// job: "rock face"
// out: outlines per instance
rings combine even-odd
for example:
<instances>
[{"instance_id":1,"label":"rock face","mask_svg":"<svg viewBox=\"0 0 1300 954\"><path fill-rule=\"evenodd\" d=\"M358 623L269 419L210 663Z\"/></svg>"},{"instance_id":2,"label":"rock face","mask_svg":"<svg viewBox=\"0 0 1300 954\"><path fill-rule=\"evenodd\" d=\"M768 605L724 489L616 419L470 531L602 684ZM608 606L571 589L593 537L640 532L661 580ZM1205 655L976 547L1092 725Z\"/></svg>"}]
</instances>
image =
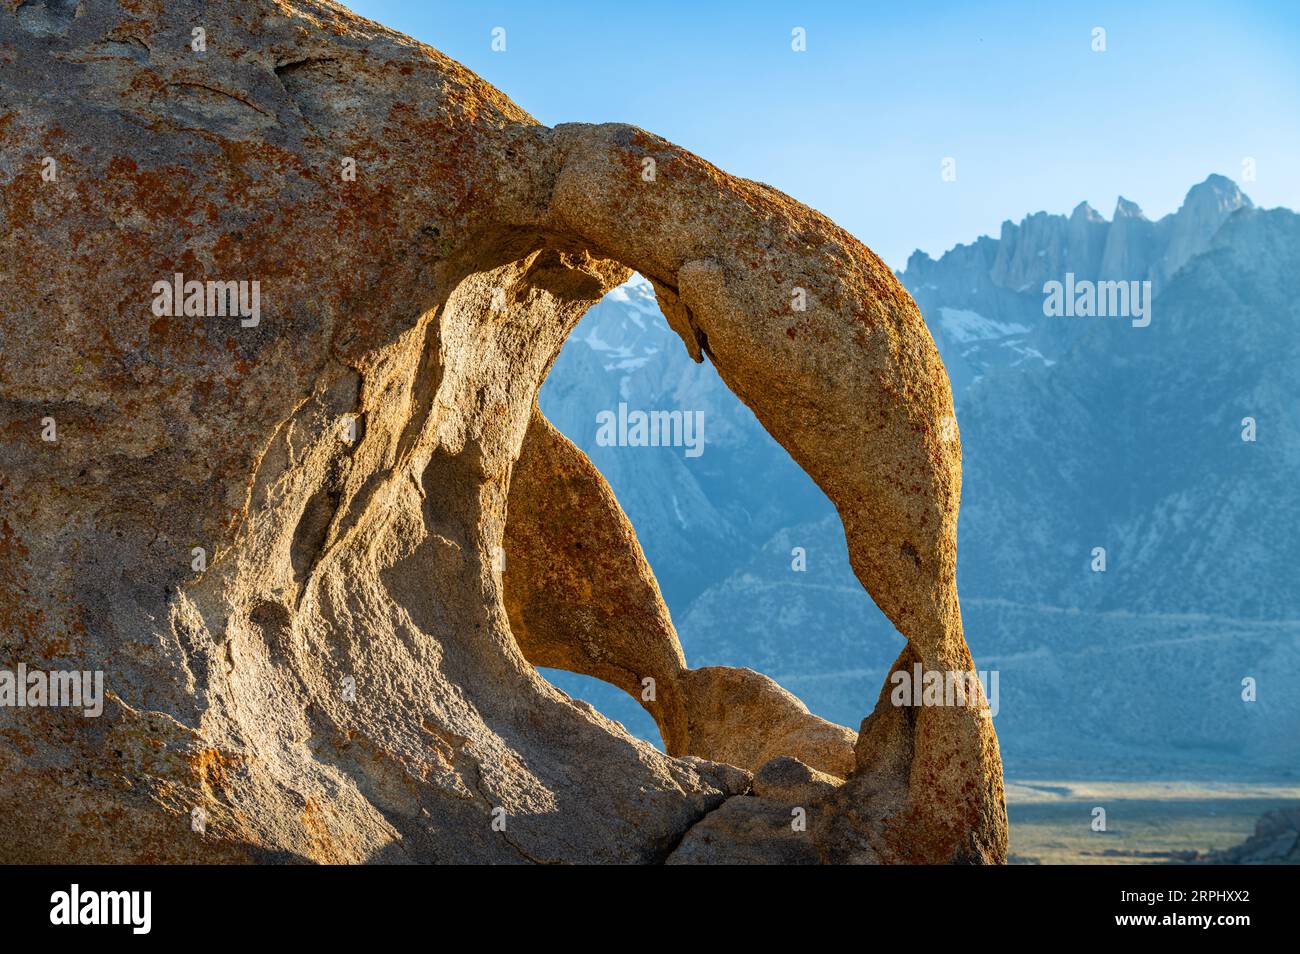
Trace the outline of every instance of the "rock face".
<instances>
[{"instance_id":1,"label":"rock face","mask_svg":"<svg viewBox=\"0 0 1300 954\"><path fill-rule=\"evenodd\" d=\"M733 178L662 139L626 125L542 127L497 91L437 52L325 2L8 1L0 10L0 206L7 251L0 265L0 666L104 673L104 713L95 719L67 706L0 707L0 861L656 862L666 860L1005 861L1006 835L998 749L989 720L973 707L893 706L886 691L859 735L810 716L795 698L749 670L689 670L632 530L598 472L540 418L535 396L562 343L583 312L635 269L651 279L670 323L696 361L706 359L839 508L857 577L909 642L897 666L970 670L954 579L961 457L946 374L913 301L870 250L823 217L764 185ZM665 755L547 684L532 663L586 671L639 694L663 729ZM804 828L780 799L748 795L751 773L776 756L809 765ZM691 850L712 829L721 852Z\"/></svg>"},{"instance_id":2,"label":"rock face","mask_svg":"<svg viewBox=\"0 0 1300 954\"><path fill-rule=\"evenodd\" d=\"M1277 809L1266 813L1257 821L1254 834L1240 844L1221 851L1211 852L1198 858L1198 862L1216 864L1300 864L1300 809Z\"/></svg>"}]
</instances>

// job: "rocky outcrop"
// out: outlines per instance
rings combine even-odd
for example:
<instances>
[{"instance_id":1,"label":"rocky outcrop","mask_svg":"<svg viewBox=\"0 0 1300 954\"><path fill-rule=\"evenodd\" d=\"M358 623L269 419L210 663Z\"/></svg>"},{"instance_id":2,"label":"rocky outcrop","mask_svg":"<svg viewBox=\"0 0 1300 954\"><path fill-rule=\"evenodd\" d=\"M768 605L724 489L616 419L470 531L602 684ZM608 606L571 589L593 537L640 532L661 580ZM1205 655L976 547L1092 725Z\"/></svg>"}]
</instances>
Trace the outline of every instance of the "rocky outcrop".
<instances>
[{"instance_id":1,"label":"rocky outcrop","mask_svg":"<svg viewBox=\"0 0 1300 954\"><path fill-rule=\"evenodd\" d=\"M681 843L665 860L669 865L703 864L770 864L793 865L816 864L821 861L814 842L796 822L807 817L799 814L802 808L766 798L745 796L728 799L718 810L709 814L686 834Z\"/></svg>"},{"instance_id":2,"label":"rocky outcrop","mask_svg":"<svg viewBox=\"0 0 1300 954\"><path fill-rule=\"evenodd\" d=\"M1206 853L1195 859L1198 863L1219 864L1300 864L1300 808L1285 808L1264 813L1257 822L1254 833L1240 844L1224 850Z\"/></svg>"},{"instance_id":3,"label":"rocky outcrop","mask_svg":"<svg viewBox=\"0 0 1300 954\"><path fill-rule=\"evenodd\" d=\"M690 356L706 359L839 508L856 576L910 643L898 666L969 671L954 577L961 455L945 371L913 302L876 256L825 218L764 185L736 179L666 141L628 125L543 127L498 92L439 53L326 2L11 3L0 11L3 258L0 322L0 660L31 670L102 671L107 701L99 719L65 707L0 708L0 861L717 861L688 848L712 827L746 861L790 850L812 861L1004 861L1007 848L999 755L990 722L974 707L878 705L859 736L819 720L763 676L689 669L629 524L598 473L539 417L535 394L580 315L634 269L649 277ZM589 672L641 695L649 676L669 753L660 753L544 681L532 662ZM821 804L775 843L764 833L786 805L747 792L749 772L780 755L846 782L815 787Z\"/></svg>"}]
</instances>

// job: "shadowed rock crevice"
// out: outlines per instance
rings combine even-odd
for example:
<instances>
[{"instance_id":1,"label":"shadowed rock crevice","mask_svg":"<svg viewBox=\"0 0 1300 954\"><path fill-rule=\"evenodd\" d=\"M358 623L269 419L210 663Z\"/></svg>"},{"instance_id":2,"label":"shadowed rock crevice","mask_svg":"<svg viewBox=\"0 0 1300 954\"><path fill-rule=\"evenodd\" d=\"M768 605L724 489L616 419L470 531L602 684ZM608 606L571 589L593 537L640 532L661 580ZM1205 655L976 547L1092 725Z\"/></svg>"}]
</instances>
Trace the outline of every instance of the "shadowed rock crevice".
<instances>
[{"instance_id":1,"label":"shadowed rock crevice","mask_svg":"<svg viewBox=\"0 0 1300 954\"><path fill-rule=\"evenodd\" d=\"M991 725L973 709L881 710L860 738L816 718L767 678L747 670L690 670L627 520L596 470L536 414L536 392L583 312L636 269L654 281L670 321L695 359L705 358L838 506L857 575L927 669L970 669L953 577L961 463L946 375L913 302L870 250L818 214L765 186L735 179L667 142L628 125L543 127L489 85L435 51L326 2L177 2L163 16L145 4L89 3L64 34L33 36L20 10L0 9L0 39L11 54L0 80L4 174L0 411L6 466L0 490L0 621L29 667L103 669L110 701L101 720L74 722L67 710L0 710L3 861L649 862L711 858L684 850L703 826L716 826L730 853L752 859L788 850L817 861L1003 861L1006 852L1000 764ZM653 713L671 751L662 754L545 682L529 657L596 675L637 694L654 678ZM260 281L263 314L254 328L231 316L156 312L152 287L180 272L189 281ZM771 831L787 794L749 796L750 773L791 755L826 777L805 830ZM141 37L149 58L79 56L123 34ZM199 62L188 49L189 23L222 37ZM58 441L41 440L42 417L58 418ZM807 290L807 311L790 312L792 287ZM46 155L61 163L55 182L38 175Z\"/></svg>"}]
</instances>

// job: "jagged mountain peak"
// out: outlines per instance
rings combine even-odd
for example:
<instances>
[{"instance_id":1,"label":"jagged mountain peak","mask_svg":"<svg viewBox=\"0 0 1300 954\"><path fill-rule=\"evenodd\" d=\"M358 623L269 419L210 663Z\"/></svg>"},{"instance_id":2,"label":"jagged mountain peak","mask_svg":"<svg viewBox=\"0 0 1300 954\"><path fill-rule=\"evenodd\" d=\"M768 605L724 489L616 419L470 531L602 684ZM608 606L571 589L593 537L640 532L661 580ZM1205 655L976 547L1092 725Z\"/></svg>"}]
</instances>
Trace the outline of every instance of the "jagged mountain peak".
<instances>
[{"instance_id":1,"label":"jagged mountain peak","mask_svg":"<svg viewBox=\"0 0 1300 954\"><path fill-rule=\"evenodd\" d=\"M1213 174L1190 189L1177 212L1161 220L1160 226L1166 230L1167 236L1161 257L1151 268L1152 277L1158 286L1162 286L1185 264L1195 255L1207 248L1214 235L1228 218L1239 209L1255 207L1252 202L1231 179L1221 175Z\"/></svg>"},{"instance_id":2,"label":"jagged mountain peak","mask_svg":"<svg viewBox=\"0 0 1300 954\"><path fill-rule=\"evenodd\" d=\"M1146 220L1146 216L1138 204L1121 196L1117 200L1115 211L1113 217L1113 221L1118 221L1122 219L1133 219Z\"/></svg>"},{"instance_id":3,"label":"jagged mountain peak","mask_svg":"<svg viewBox=\"0 0 1300 954\"><path fill-rule=\"evenodd\" d=\"M1193 186L1188 192L1177 214L1181 214L1186 210L1198 207L1207 207L1230 213L1240 208L1254 208L1254 203L1231 178L1216 174L1210 174L1204 181Z\"/></svg>"},{"instance_id":4,"label":"jagged mountain peak","mask_svg":"<svg viewBox=\"0 0 1300 954\"><path fill-rule=\"evenodd\" d=\"M1078 204L1073 210L1070 217L1071 222L1083 221L1088 222L1105 223L1104 217L1091 206L1086 200Z\"/></svg>"},{"instance_id":5,"label":"jagged mountain peak","mask_svg":"<svg viewBox=\"0 0 1300 954\"><path fill-rule=\"evenodd\" d=\"M1119 195L1113 218L1109 221L1084 200L1067 215L1038 212L1003 222L997 238L982 237L970 246L957 246L935 259L923 253L913 253L900 277L925 311L941 299L944 305L961 307L1004 322L1011 317L1007 301L992 301L989 297L1038 295L1046 281L1062 281L1067 271L1078 279L1150 281L1156 294L1186 262L1207 248L1215 233L1234 212L1255 206L1231 178L1213 173L1189 190L1179 210L1152 222L1136 202Z\"/></svg>"},{"instance_id":6,"label":"jagged mountain peak","mask_svg":"<svg viewBox=\"0 0 1300 954\"><path fill-rule=\"evenodd\" d=\"M926 265L933 264L934 260L929 254L918 248L911 253L903 270L905 272L917 268L925 267Z\"/></svg>"}]
</instances>

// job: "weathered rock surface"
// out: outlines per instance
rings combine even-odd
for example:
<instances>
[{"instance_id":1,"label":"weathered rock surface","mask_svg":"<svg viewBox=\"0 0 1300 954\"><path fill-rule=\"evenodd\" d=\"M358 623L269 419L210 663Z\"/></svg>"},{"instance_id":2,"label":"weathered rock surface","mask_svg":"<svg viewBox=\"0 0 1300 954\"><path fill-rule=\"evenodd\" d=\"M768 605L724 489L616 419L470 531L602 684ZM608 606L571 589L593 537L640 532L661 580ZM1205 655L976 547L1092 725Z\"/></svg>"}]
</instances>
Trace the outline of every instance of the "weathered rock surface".
<instances>
[{"instance_id":1,"label":"weathered rock surface","mask_svg":"<svg viewBox=\"0 0 1300 954\"><path fill-rule=\"evenodd\" d=\"M814 804L825 800L843 783L841 779L814 769L794 758L786 756L779 756L764 764L754 776L752 783L753 793L761 797L802 805Z\"/></svg>"},{"instance_id":2,"label":"weathered rock surface","mask_svg":"<svg viewBox=\"0 0 1300 954\"><path fill-rule=\"evenodd\" d=\"M683 689L689 716L691 753L716 761L723 761L755 772L776 756L793 756L826 773L844 778L854 769L856 733L811 714L803 703L771 679L751 670L727 667L706 667L686 673Z\"/></svg>"},{"instance_id":3,"label":"weathered rock surface","mask_svg":"<svg viewBox=\"0 0 1300 954\"><path fill-rule=\"evenodd\" d=\"M1252 835L1240 844L1221 851L1210 852L1197 859L1200 863L1219 864L1300 864L1300 808L1272 810L1261 816Z\"/></svg>"},{"instance_id":4,"label":"weathered rock surface","mask_svg":"<svg viewBox=\"0 0 1300 954\"><path fill-rule=\"evenodd\" d=\"M684 755L692 750L682 685L686 670L685 658L657 584L627 519L607 483L590 461L535 409L511 483L504 553L509 554L505 577L505 601L512 631L523 654L533 664L583 673L617 685L639 700L655 718L669 754Z\"/></svg>"},{"instance_id":5,"label":"weathered rock surface","mask_svg":"<svg viewBox=\"0 0 1300 954\"><path fill-rule=\"evenodd\" d=\"M789 865L818 864L820 860L815 842L802 830L795 827L794 816L795 807L782 802L759 797L743 796L728 799L719 809L710 813L687 833L680 844L666 859L666 864L785 864Z\"/></svg>"},{"instance_id":6,"label":"weathered rock surface","mask_svg":"<svg viewBox=\"0 0 1300 954\"><path fill-rule=\"evenodd\" d=\"M733 178L664 140L628 125L543 127L491 87L435 51L326 2L105 0L0 4L0 288L0 666L104 672L108 701L97 720L71 708L0 708L0 861L388 861L653 862L665 860L1005 861L1000 759L990 722L972 708L891 707L886 693L859 735L816 719L772 682L746 670L689 670L629 524L598 473L539 418L534 397L563 340L584 311L635 269L648 276L691 356L706 359L839 508L857 577L910 643L898 666L969 670L954 579L960 456L947 378L917 309L890 272L866 247L823 217L766 186ZM670 755L658 752L542 680L530 661L592 673L639 694L648 676ZM751 772L779 755L846 779L796 831L785 803L745 795ZM219 313L211 291L164 308L157 298L178 273L185 282L258 282L260 309Z\"/></svg>"},{"instance_id":7,"label":"weathered rock surface","mask_svg":"<svg viewBox=\"0 0 1300 954\"><path fill-rule=\"evenodd\" d=\"M847 776L854 766L855 733L811 714L800 701L767 677L746 669L713 666L689 671L670 616L630 523L603 477L586 457L535 409L512 478L504 550L505 603L514 637L525 658L533 664L583 673L618 686L640 701L656 720L669 755L692 755L754 771L774 756L797 756L832 774Z\"/></svg>"}]
</instances>

